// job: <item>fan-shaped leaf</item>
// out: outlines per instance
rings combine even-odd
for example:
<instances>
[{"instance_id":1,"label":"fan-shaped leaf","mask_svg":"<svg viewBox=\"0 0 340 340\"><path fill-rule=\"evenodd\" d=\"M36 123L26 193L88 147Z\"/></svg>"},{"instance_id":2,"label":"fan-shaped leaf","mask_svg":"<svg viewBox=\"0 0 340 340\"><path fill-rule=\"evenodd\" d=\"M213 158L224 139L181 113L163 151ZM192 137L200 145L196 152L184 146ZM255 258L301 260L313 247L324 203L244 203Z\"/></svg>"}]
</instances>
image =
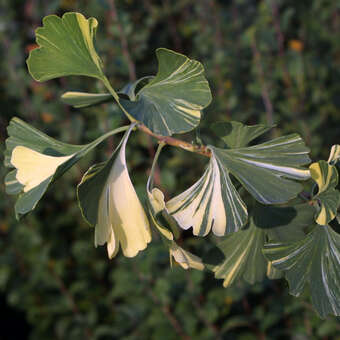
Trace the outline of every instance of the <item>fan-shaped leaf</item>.
<instances>
[{"instance_id":1,"label":"fan-shaped leaf","mask_svg":"<svg viewBox=\"0 0 340 340\"><path fill-rule=\"evenodd\" d=\"M201 110L207 106L211 100L211 94L208 83L203 74L204 70L203 66L198 62L190 59L183 55L160 47L156 52L159 64L159 69L155 78L154 78L138 92L135 101L126 100L121 98L120 102L127 112L138 121L140 121L156 134L167 136L176 133L181 133L189 131L196 127L199 123L201 115Z\"/></svg>"},{"instance_id":2,"label":"fan-shaped leaf","mask_svg":"<svg viewBox=\"0 0 340 340\"><path fill-rule=\"evenodd\" d=\"M316 226L312 232L308 234L305 238L296 242L278 243L265 244L264 253L273 266L281 270L285 271L285 276L289 282L291 294L297 296L301 294L306 284L309 284L310 288L313 305L322 318L329 314L340 315L340 273L339 269L340 263L340 235L335 232L328 226Z\"/></svg>"},{"instance_id":3,"label":"fan-shaped leaf","mask_svg":"<svg viewBox=\"0 0 340 340\"><path fill-rule=\"evenodd\" d=\"M210 147L218 163L233 174L253 197L261 203L265 204L284 203L296 196L302 189L301 185L293 180L305 180L310 178L309 170L299 167L310 162L308 155L309 150L305 146L300 136L296 134L277 138L265 143L245 148L231 149L229 150Z\"/></svg>"},{"instance_id":4,"label":"fan-shaped leaf","mask_svg":"<svg viewBox=\"0 0 340 340\"><path fill-rule=\"evenodd\" d=\"M98 24L97 20L93 18L86 19L81 13L65 13L62 18L55 15L49 15L43 19L43 27L39 27L36 31L36 42L40 47L31 51L27 63L29 71L33 78L38 81L44 81L59 77L73 75L81 75L103 79L102 64L100 59L95 50L93 42Z\"/></svg>"},{"instance_id":5,"label":"fan-shaped leaf","mask_svg":"<svg viewBox=\"0 0 340 340\"><path fill-rule=\"evenodd\" d=\"M15 210L18 217L34 209L36 205L47 189L50 183L59 177L87 153L109 136L127 129L125 127L114 130L100 137L91 143L84 145L73 145L60 142L50 137L19 119L15 117L11 121L7 129L9 137L6 141L5 162L5 166L15 168L6 176L5 183L7 192L11 194L18 194L22 192L19 196L15 206Z\"/></svg>"},{"instance_id":6,"label":"fan-shaped leaf","mask_svg":"<svg viewBox=\"0 0 340 340\"><path fill-rule=\"evenodd\" d=\"M231 181L228 170L217 160L213 152L209 164L202 177L192 186L184 192L168 201L166 205L169 212L183 229L188 229L192 226L194 235L205 236L211 229L215 235L220 236L239 230L247 222L247 208Z\"/></svg>"},{"instance_id":7,"label":"fan-shaped leaf","mask_svg":"<svg viewBox=\"0 0 340 340\"><path fill-rule=\"evenodd\" d=\"M246 146L253 140L258 137L269 131L273 127L260 124L251 126L248 126L236 121L229 122L218 122L213 124L212 127L213 131L231 148L238 148Z\"/></svg>"},{"instance_id":8,"label":"fan-shaped leaf","mask_svg":"<svg viewBox=\"0 0 340 340\"><path fill-rule=\"evenodd\" d=\"M326 225L336 217L337 210L339 206L340 202L340 192L337 190L335 188L338 183L338 173L336 167L333 165L331 165L325 161L320 161L316 163L313 163L310 167L311 176L318 185L318 193L314 197L318 205L317 207L316 222L321 225Z\"/></svg>"},{"instance_id":9,"label":"fan-shaped leaf","mask_svg":"<svg viewBox=\"0 0 340 340\"><path fill-rule=\"evenodd\" d=\"M262 281L266 273L268 266L268 262L262 254L262 249L265 242L265 233L263 229L257 228L251 219L251 221L248 228L226 236L223 241L219 242L217 246L223 254L224 256L223 260L216 266L210 266L214 273L216 278L224 279L223 286L228 287L238 280L242 279L252 284L256 282Z\"/></svg>"}]
</instances>

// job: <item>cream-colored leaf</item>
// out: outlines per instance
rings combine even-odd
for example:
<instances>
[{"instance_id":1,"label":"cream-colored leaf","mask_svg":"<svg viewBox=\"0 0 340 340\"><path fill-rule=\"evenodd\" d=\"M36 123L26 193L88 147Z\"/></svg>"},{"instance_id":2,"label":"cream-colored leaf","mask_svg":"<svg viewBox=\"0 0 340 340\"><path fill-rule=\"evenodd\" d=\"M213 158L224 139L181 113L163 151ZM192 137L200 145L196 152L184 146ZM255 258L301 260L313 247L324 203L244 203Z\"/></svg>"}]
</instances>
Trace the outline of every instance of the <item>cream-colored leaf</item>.
<instances>
[{"instance_id":1,"label":"cream-colored leaf","mask_svg":"<svg viewBox=\"0 0 340 340\"><path fill-rule=\"evenodd\" d=\"M73 157L73 154L68 156L62 156L58 157L45 155L43 154L23 146L18 146L13 149L11 159L11 163L17 170L16 178L24 187L23 191L27 192L37 186L44 181L50 177L53 176L59 166L64 163L68 160Z\"/></svg>"}]
</instances>

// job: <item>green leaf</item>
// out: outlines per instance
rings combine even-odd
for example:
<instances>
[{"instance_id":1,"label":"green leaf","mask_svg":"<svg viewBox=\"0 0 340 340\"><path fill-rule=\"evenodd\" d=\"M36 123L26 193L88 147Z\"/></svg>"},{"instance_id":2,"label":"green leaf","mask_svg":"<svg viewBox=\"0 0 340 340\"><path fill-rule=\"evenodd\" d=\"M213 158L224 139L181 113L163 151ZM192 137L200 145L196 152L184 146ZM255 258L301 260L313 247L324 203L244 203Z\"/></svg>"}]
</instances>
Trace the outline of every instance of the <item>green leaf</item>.
<instances>
[{"instance_id":1,"label":"green leaf","mask_svg":"<svg viewBox=\"0 0 340 340\"><path fill-rule=\"evenodd\" d=\"M315 211L313 207L307 203L283 206L267 206L257 203L254 210L254 223L260 228L265 230L268 236L271 241L278 241L282 242L293 241L304 238L308 232L308 227L314 223L314 215Z\"/></svg>"},{"instance_id":2,"label":"green leaf","mask_svg":"<svg viewBox=\"0 0 340 340\"><path fill-rule=\"evenodd\" d=\"M309 170L299 167L309 162L308 151L299 136L294 134L286 137L281 137L265 143L250 147L234 149L221 149L210 146L211 154L209 165L201 178L187 190L170 200L166 204L167 209L181 227L186 230L192 227L194 235L205 236L211 229L216 236L223 236L228 233L237 231L246 224L248 215L246 206L230 179L230 173L235 176L248 191L260 202L265 204L284 203L297 195L302 189L300 184L292 180L304 180L310 177Z\"/></svg>"},{"instance_id":3,"label":"green leaf","mask_svg":"<svg viewBox=\"0 0 340 340\"><path fill-rule=\"evenodd\" d=\"M338 173L336 167L322 160L318 162L314 163L310 166L310 172L313 179L317 184L319 189L317 194L313 198L317 203L317 207L316 222L321 225L326 225L336 217L337 212L340 202L340 192L334 188L338 185Z\"/></svg>"},{"instance_id":4,"label":"green leaf","mask_svg":"<svg viewBox=\"0 0 340 340\"><path fill-rule=\"evenodd\" d=\"M129 176L125 156L125 151L128 138L135 124L131 124L129 129L125 134L112 156L107 162L93 166L86 172L77 188L77 193L79 205L83 216L90 224L95 226L95 246L107 244L108 258L112 258L117 254L120 246L125 257L132 257L137 256L138 252L146 248L151 239L151 234L147 217L140 202Z\"/></svg>"},{"instance_id":5,"label":"green leaf","mask_svg":"<svg viewBox=\"0 0 340 340\"><path fill-rule=\"evenodd\" d=\"M331 150L328 161L327 162L332 165L334 165L339 162L340 158L340 145L333 145L331 149Z\"/></svg>"},{"instance_id":6,"label":"green leaf","mask_svg":"<svg viewBox=\"0 0 340 340\"><path fill-rule=\"evenodd\" d=\"M229 148L238 148L246 146L253 140L258 137L269 131L273 126L268 126L260 124L251 126L248 126L236 121L232 121L230 122L217 122L212 125L212 129L215 133L218 136L226 143Z\"/></svg>"},{"instance_id":7,"label":"green leaf","mask_svg":"<svg viewBox=\"0 0 340 340\"><path fill-rule=\"evenodd\" d=\"M36 31L36 42L40 47L31 51L27 63L29 71L33 78L38 81L44 81L55 78L72 75L79 75L92 77L103 79L102 63L94 48L94 39L98 23L95 18L86 19L81 13L65 13L62 18L55 15L49 15L43 19L43 27L39 27Z\"/></svg>"},{"instance_id":8,"label":"green leaf","mask_svg":"<svg viewBox=\"0 0 340 340\"><path fill-rule=\"evenodd\" d=\"M135 100L131 101L121 98L120 103L128 113L138 121L140 121L156 134L166 136L176 133L183 133L191 130L199 124L201 116L201 110L208 106L211 100L211 93L208 83L203 74L204 70L203 66L198 61L192 60L181 54L162 48L158 48L156 53L159 64L159 69L155 78L154 78L138 92Z\"/></svg>"},{"instance_id":9,"label":"green leaf","mask_svg":"<svg viewBox=\"0 0 340 340\"><path fill-rule=\"evenodd\" d=\"M73 145L60 142L50 137L21 120L15 117L11 121L7 129L9 137L6 141L5 162L5 166L17 168L7 175L5 179L6 191L10 194L20 194L15 206L16 215L19 217L33 210L38 202L46 191L49 185L77 162L81 158L110 135L120 132L127 128L125 127L114 130L100 137L91 143L84 145Z\"/></svg>"},{"instance_id":10,"label":"green leaf","mask_svg":"<svg viewBox=\"0 0 340 340\"><path fill-rule=\"evenodd\" d=\"M310 178L309 170L300 167L310 162L308 155L309 150L306 147L300 136L296 134L286 136L280 137L264 143L250 147L234 149L222 149L210 146L210 148L220 166L231 172L251 195L259 202L265 204L275 204L284 203L293 198L302 190L301 185L294 180L305 180Z\"/></svg>"},{"instance_id":11,"label":"green leaf","mask_svg":"<svg viewBox=\"0 0 340 340\"><path fill-rule=\"evenodd\" d=\"M237 281L243 279L251 284L262 281L266 274L268 263L262 253L262 249L265 242L266 235L263 229L257 228L251 219L248 228L226 236L223 241L219 242L217 246L221 253L223 260L216 265L209 265L210 269L215 273L215 277L219 279L224 279L223 286L228 287ZM207 254L206 258L216 258L216 249L212 249L211 254Z\"/></svg>"},{"instance_id":12,"label":"green leaf","mask_svg":"<svg viewBox=\"0 0 340 340\"><path fill-rule=\"evenodd\" d=\"M328 226L316 226L314 230L303 239L296 242L276 243L267 244L264 248L264 253L273 266L284 271L290 287L290 293L295 296L299 296L307 283L310 287L311 296L313 305L320 316L325 317L329 314L340 316L340 273L339 269L340 263L340 235L335 232Z\"/></svg>"},{"instance_id":13,"label":"green leaf","mask_svg":"<svg viewBox=\"0 0 340 340\"><path fill-rule=\"evenodd\" d=\"M182 228L186 230L192 227L194 235L205 236L212 230L215 235L220 236L239 230L247 221L247 208L231 181L229 171L219 162L214 153L212 153L209 164L203 175L195 184L185 191L167 202L166 205L168 211Z\"/></svg>"},{"instance_id":14,"label":"green leaf","mask_svg":"<svg viewBox=\"0 0 340 340\"><path fill-rule=\"evenodd\" d=\"M96 94L92 93L76 92L66 92L61 96L61 100L65 103L74 107L75 108L81 108L106 102L111 101L112 101L112 95L108 93L100 93Z\"/></svg>"}]
</instances>

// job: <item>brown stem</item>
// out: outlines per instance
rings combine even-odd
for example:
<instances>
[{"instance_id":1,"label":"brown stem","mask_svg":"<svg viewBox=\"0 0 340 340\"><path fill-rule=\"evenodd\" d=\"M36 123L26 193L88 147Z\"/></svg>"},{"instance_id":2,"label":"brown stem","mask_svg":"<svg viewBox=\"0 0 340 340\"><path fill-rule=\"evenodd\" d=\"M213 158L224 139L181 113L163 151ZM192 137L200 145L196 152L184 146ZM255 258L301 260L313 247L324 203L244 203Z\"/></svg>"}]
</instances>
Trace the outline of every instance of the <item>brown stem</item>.
<instances>
[{"instance_id":1,"label":"brown stem","mask_svg":"<svg viewBox=\"0 0 340 340\"><path fill-rule=\"evenodd\" d=\"M146 291L149 295L154 303L159 306L171 325L182 340L191 340L191 337L185 333L179 321L176 317L172 312L170 306L167 304L163 304L157 296L152 290L150 282L138 269L134 263L132 267L134 269L133 270L137 275L140 280L141 281L146 283L145 288Z\"/></svg>"},{"instance_id":2,"label":"brown stem","mask_svg":"<svg viewBox=\"0 0 340 340\"><path fill-rule=\"evenodd\" d=\"M139 130L155 138L160 142L177 147L178 147L187 151L197 153L207 157L211 157L211 153L209 149L205 146L201 146L195 145L189 143L169 136L161 136L154 133L144 125L142 124L141 124L137 126Z\"/></svg>"},{"instance_id":3,"label":"brown stem","mask_svg":"<svg viewBox=\"0 0 340 340\"><path fill-rule=\"evenodd\" d=\"M274 121L273 116L273 108L265 78L265 76L261 61L261 57L260 53L257 48L256 44L256 40L254 36L251 46L252 46L253 57L257 67L258 72L261 85L261 91L262 97L266 111L266 115L267 123L272 126Z\"/></svg>"},{"instance_id":4,"label":"brown stem","mask_svg":"<svg viewBox=\"0 0 340 340\"><path fill-rule=\"evenodd\" d=\"M216 325L210 322L207 317L206 318L205 312L201 305L200 301L195 296L192 300L192 303L198 316L204 324L205 326L211 330L214 335L214 339L218 340L222 340L222 338ZM189 272L186 272L188 281L189 289L192 293L194 290L194 284L191 277Z\"/></svg>"}]
</instances>

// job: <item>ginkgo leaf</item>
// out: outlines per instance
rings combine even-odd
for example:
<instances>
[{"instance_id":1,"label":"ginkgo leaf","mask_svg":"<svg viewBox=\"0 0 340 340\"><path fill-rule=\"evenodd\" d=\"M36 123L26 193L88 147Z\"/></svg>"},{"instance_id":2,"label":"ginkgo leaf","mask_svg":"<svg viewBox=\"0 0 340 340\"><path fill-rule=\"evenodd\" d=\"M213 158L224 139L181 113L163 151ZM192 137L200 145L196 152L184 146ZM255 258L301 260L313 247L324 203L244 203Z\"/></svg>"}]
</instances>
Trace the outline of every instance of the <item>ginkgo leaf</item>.
<instances>
[{"instance_id":1,"label":"ginkgo leaf","mask_svg":"<svg viewBox=\"0 0 340 340\"><path fill-rule=\"evenodd\" d=\"M124 256L129 257L133 257L137 255L139 251L144 250L151 239L151 234L147 217L136 193L129 176L125 156L126 143L135 124L131 124L130 128L123 137L121 142L114 152L111 158L106 162L92 167L86 172L77 188L78 201L83 216L90 224L95 226L95 246L107 244L107 249L109 258L113 258L121 246Z\"/></svg>"},{"instance_id":2,"label":"ginkgo leaf","mask_svg":"<svg viewBox=\"0 0 340 340\"><path fill-rule=\"evenodd\" d=\"M94 93L74 92L66 92L61 96L61 100L65 103L74 107L75 108L81 108L110 101L112 101L112 95L108 93Z\"/></svg>"},{"instance_id":3,"label":"ginkgo leaf","mask_svg":"<svg viewBox=\"0 0 340 340\"><path fill-rule=\"evenodd\" d=\"M5 178L6 191L10 194L20 194L15 205L15 209L17 217L25 214L34 209L36 205L46 191L50 183L51 183L59 177L80 159L110 135L126 130L126 126L112 131L100 137L91 143L84 145L73 145L60 142L50 137L21 120L15 117L11 121L7 129L9 137L6 141L5 162L5 166L15 168Z\"/></svg>"},{"instance_id":4,"label":"ginkgo leaf","mask_svg":"<svg viewBox=\"0 0 340 340\"><path fill-rule=\"evenodd\" d=\"M234 149L222 149L210 146L210 148L218 163L233 174L236 178L253 197L261 203L266 204L275 204L284 203L293 198L302 190L302 186L295 181L306 180L310 178L310 170L300 167L310 162L308 155L309 149L305 146L303 141L300 136L296 134L280 137L264 143L249 147Z\"/></svg>"},{"instance_id":5,"label":"ginkgo leaf","mask_svg":"<svg viewBox=\"0 0 340 340\"><path fill-rule=\"evenodd\" d=\"M102 63L94 47L94 40L98 23L95 18L86 19L82 14L73 12L65 13L61 18L55 15L46 16L43 20L43 27L39 27L36 31L36 42L40 47L31 51L27 63L29 71L33 78L38 81L44 81L59 77L73 75L79 75L93 77L103 79Z\"/></svg>"},{"instance_id":6,"label":"ginkgo leaf","mask_svg":"<svg viewBox=\"0 0 340 340\"><path fill-rule=\"evenodd\" d=\"M170 259L170 263L172 266L172 258L185 269L194 268L192 269L202 270L205 268L201 258L185 250L174 241L179 237L178 228L172 217L167 211L164 199L164 195L161 190L153 187L154 179L154 171L160 153L164 145L161 143L158 148L154 158L152 166L147 183L147 190L148 200L149 214L153 223L160 235L169 250Z\"/></svg>"},{"instance_id":7,"label":"ginkgo leaf","mask_svg":"<svg viewBox=\"0 0 340 340\"><path fill-rule=\"evenodd\" d=\"M211 229L215 235L222 236L228 233L238 231L247 221L247 209L230 178L230 172L260 203L267 204L284 203L297 195L302 189L301 185L293 180L305 180L310 178L309 170L299 167L309 162L308 150L304 145L301 138L297 135L284 136L265 143L249 147L233 149L222 149L210 146L211 154L209 165L201 178L191 187L165 204L169 212L183 229L193 228L194 235L205 236Z\"/></svg>"},{"instance_id":8,"label":"ginkgo leaf","mask_svg":"<svg viewBox=\"0 0 340 340\"><path fill-rule=\"evenodd\" d=\"M253 212L254 223L260 228L265 230L268 236L271 241L279 242L296 241L305 237L309 230L309 227L314 224L314 220L315 208L308 203L290 204L282 206L266 206L256 202Z\"/></svg>"},{"instance_id":9,"label":"ginkgo leaf","mask_svg":"<svg viewBox=\"0 0 340 340\"><path fill-rule=\"evenodd\" d=\"M220 236L239 230L247 222L247 208L231 181L228 170L217 160L213 151L209 163L203 175L195 184L185 191L167 202L166 205L168 211L176 220L179 225L185 230L193 227L193 235L204 236L212 230L215 235Z\"/></svg>"},{"instance_id":10,"label":"ginkgo leaf","mask_svg":"<svg viewBox=\"0 0 340 340\"><path fill-rule=\"evenodd\" d=\"M329 188L335 188L338 182L338 173L336 167L327 163L326 161L321 160L310 165L310 173L312 178L317 184L319 189L318 193L324 192L325 191Z\"/></svg>"},{"instance_id":11,"label":"ginkgo leaf","mask_svg":"<svg viewBox=\"0 0 340 340\"><path fill-rule=\"evenodd\" d=\"M246 146L253 140L258 137L269 131L274 126L269 126L261 124L249 126L245 125L240 122L234 121L229 122L217 122L212 125L212 129L216 135L220 137L227 145L230 148L238 148Z\"/></svg>"},{"instance_id":12,"label":"ginkgo leaf","mask_svg":"<svg viewBox=\"0 0 340 340\"><path fill-rule=\"evenodd\" d=\"M271 243L264 246L264 253L273 266L285 272L285 276L289 283L290 289L290 293L295 296L299 296L303 291L305 286L309 284L313 306L321 317L325 317L329 314L340 316L340 271L338 270L340 265L340 236L328 226L321 226L317 225L305 238L296 242L276 243Z\"/></svg>"},{"instance_id":13,"label":"ginkgo leaf","mask_svg":"<svg viewBox=\"0 0 340 340\"><path fill-rule=\"evenodd\" d=\"M169 253L170 251L170 258L174 258L177 263L183 267L181 268L187 269L192 268L198 270L203 270L205 267L200 257L197 256L185 250L176 243L176 242L172 241L171 243Z\"/></svg>"},{"instance_id":14,"label":"ginkgo leaf","mask_svg":"<svg viewBox=\"0 0 340 340\"><path fill-rule=\"evenodd\" d=\"M340 158L340 145L333 145L330 152L329 158L327 162L332 165L334 165L339 162Z\"/></svg>"},{"instance_id":15,"label":"ginkgo leaf","mask_svg":"<svg viewBox=\"0 0 340 340\"><path fill-rule=\"evenodd\" d=\"M226 236L217 246L221 253L222 259L217 265L209 265L209 267L215 274L215 278L224 279L223 286L228 287L239 280L242 279L251 284L262 281L266 274L268 269L268 262L262 253L262 249L265 242L266 235L263 229L257 228L251 219L249 225L246 229L245 229ZM211 255L207 254L206 258L213 257L212 254L216 255L216 251L214 248ZM213 256L216 258L219 256Z\"/></svg>"},{"instance_id":16,"label":"ginkgo leaf","mask_svg":"<svg viewBox=\"0 0 340 340\"><path fill-rule=\"evenodd\" d=\"M310 172L313 179L318 185L318 192L313 198L317 203L317 207L316 222L321 225L326 225L336 217L337 212L340 202L340 192L334 188L338 185L338 173L336 167L322 160L318 162L314 163L310 166Z\"/></svg>"},{"instance_id":17,"label":"ginkgo leaf","mask_svg":"<svg viewBox=\"0 0 340 340\"><path fill-rule=\"evenodd\" d=\"M121 104L132 117L141 122L156 134L166 136L176 133L183 133L191 130L199 124L201 116L201 110L208 106L211 100L211 94L209 85L203 74L204 70L202 64L183 55L164 48L160 48L156 50L159 67L157 75L143 87L140 90L137 94L135 100L130 100L120 99Z\"/></svg>"}]
</instances>

